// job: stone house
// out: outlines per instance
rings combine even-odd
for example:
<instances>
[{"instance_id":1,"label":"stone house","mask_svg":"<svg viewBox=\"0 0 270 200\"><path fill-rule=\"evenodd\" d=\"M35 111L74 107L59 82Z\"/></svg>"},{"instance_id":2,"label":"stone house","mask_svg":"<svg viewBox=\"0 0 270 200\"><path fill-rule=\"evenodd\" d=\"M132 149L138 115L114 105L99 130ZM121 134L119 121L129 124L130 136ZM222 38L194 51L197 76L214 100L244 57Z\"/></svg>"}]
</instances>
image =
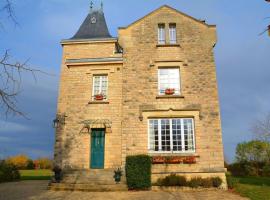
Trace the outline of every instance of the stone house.
<instances>
[{"instance_id":1,"label":"stone house","mask_svg":"<svg viewBox=\"0 0 270 200\"><path fill-rule=\"evenodd\" d=\"M124 169L126 156L130 155L145 154L153 156L152 175L152 182L156 181L158 177L163 177L173 173L190 177L199 176L203 177L220 176L226 185L218 93L213 49L217 41L216 34L216 26L207 24L203 21L198 20L168 6L164 5L128 26L119 28L118 37L112 37L109 32L102 9L92 9L74 37L61 41L63 52L58 103L55 151L55 163L65 169L71 169L64 178L64 182L77 183L86 183L90 180L96 180L93 176L101 176L108 173L107 179L112 178L111 174L115 168L120 167Z\"/></svg>"}]
</instances>

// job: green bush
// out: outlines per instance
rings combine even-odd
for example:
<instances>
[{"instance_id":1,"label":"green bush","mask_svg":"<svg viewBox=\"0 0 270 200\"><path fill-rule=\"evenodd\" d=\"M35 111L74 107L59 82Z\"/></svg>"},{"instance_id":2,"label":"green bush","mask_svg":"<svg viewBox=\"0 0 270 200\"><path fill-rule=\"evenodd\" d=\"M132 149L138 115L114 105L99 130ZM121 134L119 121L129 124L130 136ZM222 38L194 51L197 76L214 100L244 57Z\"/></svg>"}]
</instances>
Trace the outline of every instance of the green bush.
<instances>
[{"instance_id":1,"label":"green bush","mask_svg":"<svg viewBox=\"0 0 270 200\"><path fill-rule=\"evenodd\" d=\"M258 176L259 174L258 168L257 167L252 164L254 163L249 163L245 165L245 170L246 174L244 175L251 176Z\"/></svg>"},{"instance_id":2,"label":"green bush","mask_svg":"<svg viewBox=\"0 0 270 200\"><path fill-rule=\"evenodd\" d=\"M212 186L214 187L218 187L216 188L220 187L223 181L222 180L220 177L213 177L211 178L212 182Z\"/></svg>"},{"instance_id":3,"label":"green bush","mask_svg":"<svg viewBox=\"0 0 270 200\"><path fill-rule=\"evenodd\" d=\"M163 179L159 179L157 183L157 185L164 186L186 186L187 184L187 182L186 177L182 176L177 176L176 174L172 174L168 176Z\"/></svg>"},{"instance_id":4,"label":"green bush","mask_svg":"<svg viewBox=\"0 0 270 200\"><path fill-rule=\"evenodd\" d=\"M143 189L141 190L149 189L151 186L151 157L147 155L138 155L134 156L127 156L126 161L126 172L127 184L129 189Z\"/></svg>"},{"instance_id":5,"label":"green bush","mask_svg":"<svg viewBox=\"0 0 270 200\"><path fill-rule=\"evenodd\" d=\"M245 176L247 174L246 169L245 167L246 163L234 163L228 166L228 170L230 171L233 176Z\"/></svg>"},{"instance_id":6,"label":"green bush","mask_svg":"<svg viewBox=\"0 0 270 200\"><path fill-rule=\"evenodd\" d=\"M245 161L246 162L234 163L228 166L228 170L230 171L233 176L262 176L263 174L263 169L266 164L265 162Z\"/></svg>"},{"instance_id":7,"label":"green bush","mask_svg":"<svg viewBox=\"0 0 270 200\"><path fill-rule=\"evenodd\" d=\"M35 167L34 163L30 158L27 163L27 169L32 170L30 169L35 169Z\"/></svg>"},{"instance_id":8,"label":"green bush","mask_svg":"<svg viewBox=\"0 0 270 200\"><path fill-rule=\"evenodd\" d=\"M0 182L6 182L18 180L20 179L20 175L18 170L15 166L15 165L8 163L7 163L4 161L0 161Z\"/></svg>"},{"instance_id":9,"label":"green bush","mask_svg":"<svg viewBox=\"0 0 270 200\"><path fill-rule=\"evenodd\" d=\"M192 177L188 183L189 186L193 188L197 188L201 186L202 186L203 179L200 177L194 177L193 179Z\"/></svg>"},{"instance_id":10,"label":"green bush","mask_svg":"<svg viewBox=\"0 0 270 200\"><path fill-rule=\"evenodd\" d=\"M230 176L226 176L228 188L231 189L235 188L236 184L239 182L238 179L233 177L229 175Z\"/></svg>"},{"instance_id":11,"label":"green bush","mask_svg":"<svg viewBox=\"0 0 270 200\"><path fill-rule=\"evenodd\" d=\"M270 177L270 164L266 165L265 165L262 170L262 175L268 177Z\"/></svg>"},{"instance_id":12,"label":"green bush","mask_svg":"<svg viewBox=\"0 0 270 200\"><path fill-rule=\"evenodd\" d=\"M209 188L213 186L213 182L211 178L204 178L203 180L202 178L201 186L205 188Z\"/></svg>"}]
</instances>

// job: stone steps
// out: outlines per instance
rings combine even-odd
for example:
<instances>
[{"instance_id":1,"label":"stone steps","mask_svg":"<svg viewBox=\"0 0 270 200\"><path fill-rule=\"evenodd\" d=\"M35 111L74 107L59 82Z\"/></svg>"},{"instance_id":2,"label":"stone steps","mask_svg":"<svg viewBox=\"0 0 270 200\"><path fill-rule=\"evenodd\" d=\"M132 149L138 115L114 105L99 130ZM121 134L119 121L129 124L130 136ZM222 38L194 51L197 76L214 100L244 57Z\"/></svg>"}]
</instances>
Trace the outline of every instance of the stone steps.
<instances>
[{"instance_id":1,"label":"stone steps","mask_svg":"<svg viewBox=\"0 0 270 200\"><path fill-rule=\"evenodd\" d=\"M65 171L62 178L61 183L50 183L48 187L48 189L54 190L67 191L86 191L91 192L120 191L125 191L129 190L127 188L125 175L124 174L121 178L121 182L118 184L116 184L113 175L114 177L114 169L105 169L95 170L89 169L91 170L73 170Z\"/></svg>"},{"instance_id":2,"label":"stone steps","mask_svg":"<svg viewBox=\"0 0 270 200\"><path fill-rule=\"evenodd\" d=\"M48 189L56 191L73 191L92 192L100 192L119 191L127 191L128 189L126 185L127 184L117 184L111 185L113 184L108 185L100 184L77 184L59 183L51 183L48 187Z\"/></svg>"},{"instance_id":3,"label":"stone steps","mask_svg":"<svg viewBox=\"0 0 270 200\"><path fill-rule=\"evenodd\" d=\"M115 184L114 177L114 170L112 169L103 169L99 170L79 170L67 171L63 174L62 183L71 183L75 184L76 183L80 184L87 183L85 184L92 183L96 183L103 184L101 183L108 184ZM123 174L121 183L125 183L125 175L124 176Z\"/></svg>"}]
</instances>

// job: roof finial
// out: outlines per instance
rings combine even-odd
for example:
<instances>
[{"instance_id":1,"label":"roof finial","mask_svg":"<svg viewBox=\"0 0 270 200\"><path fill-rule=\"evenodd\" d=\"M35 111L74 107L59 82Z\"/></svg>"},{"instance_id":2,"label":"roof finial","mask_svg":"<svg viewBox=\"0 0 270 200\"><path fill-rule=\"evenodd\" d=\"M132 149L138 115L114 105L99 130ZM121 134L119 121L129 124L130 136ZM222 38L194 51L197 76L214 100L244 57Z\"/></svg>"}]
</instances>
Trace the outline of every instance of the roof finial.
<instances>
[{"instance_id":1,"label":"roof finial","mask_svg":"<svg viewBox=\"0 0 270 200\"><path fill-rule=\"evenodd\" d=\"M90 3L90 13L93 9L93 6L94 4L92 0Z\"/></svg>"},{"instance_id":2,"label":"roof finial","mask_svg":"<svg viewBox=\"0 0 270 200\"><path fill-rule=\"evenodd\" d=\"M103 11L103 1L101 1L101 11Z\"/></svg>"}]
</instances>

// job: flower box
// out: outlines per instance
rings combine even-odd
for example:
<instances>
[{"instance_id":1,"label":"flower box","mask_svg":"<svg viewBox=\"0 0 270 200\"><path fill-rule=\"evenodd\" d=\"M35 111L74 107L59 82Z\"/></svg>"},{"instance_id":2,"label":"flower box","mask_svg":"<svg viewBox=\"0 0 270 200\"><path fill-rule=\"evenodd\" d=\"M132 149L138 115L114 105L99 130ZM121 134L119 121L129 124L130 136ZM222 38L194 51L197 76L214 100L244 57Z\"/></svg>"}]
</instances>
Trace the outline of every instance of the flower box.
<instances>
[{"instance_id":1,"label":"flower box","mask_svg":"<svg viewBox=\"0 0 270 200\"><path fill-rule=\"evenodd\" d=\"M168 88L165 90L165 94L168 95L173 95L175 93L175 89L173 88Z\"/></svg>"},{"instance_id":2,"label":"flower box","mask_svg":"<svg viewBox=\"0 0 270 200\"><path fill-rule=\"evenodd\" d=\"M192 156L188 156L190 157L186 157L183 161L184 164L195 164L196 162L196 157Z\"/></svg>"},{"instance_id":3,"label":"flower box","mask_svg":"<svg viewBox=\"0 0 270 200\"><path fill-rule=\"evenodd\" d=\"M152 157L152 164L161 164L165 163L166 159L165 157L161 156L156 156Z\"/></svg>"},{"instance_id":4,"label":"flower box","mask_svg":"<svg viewBox=\"0 0 270 200\"><path fill-rule=\"evenodd\" d=\"M94 99L97 100L103 100L104 98L104 96L102 94L98 94L94 96Z\"/></svg>"},{"instance_id":5,"label":"flower box","mask_svg":"<svg viewBox=\"0 0 270 200\"><path fill-rule=\"evenodd\" d=\"M152 159L152 164L181 164L179 163L188 164L195 164L196 162L196 157L194 156L153 156Z\"/></svg>"}]
</instances>

